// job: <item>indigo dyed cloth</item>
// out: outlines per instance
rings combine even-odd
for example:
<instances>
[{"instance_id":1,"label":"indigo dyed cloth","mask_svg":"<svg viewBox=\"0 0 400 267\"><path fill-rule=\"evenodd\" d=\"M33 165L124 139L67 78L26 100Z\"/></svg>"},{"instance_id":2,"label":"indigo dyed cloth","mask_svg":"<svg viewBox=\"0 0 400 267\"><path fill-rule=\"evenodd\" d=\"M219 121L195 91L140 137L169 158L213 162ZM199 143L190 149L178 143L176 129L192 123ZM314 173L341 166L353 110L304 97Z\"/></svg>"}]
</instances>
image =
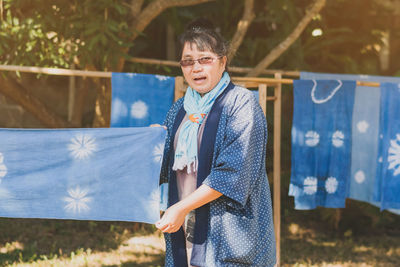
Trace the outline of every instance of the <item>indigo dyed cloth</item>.
<instances>
[{"instance_id":1,"label":"indigo dyed cloth","mask_svg":"<svg viewBox=\"0 0 400 267\"><path fill-rule=\"evenodd\" d=\"M378 153L378 149L380 142L379 132L381 103L381 89L378 87L356 86L355 98L353 111L352 126L351 177L349 185L349 192L348 197L355 200L364 201L376 206L380 207L381 177L381 171L382 162ZM336 74L301 72L300 79L334 79L358 81L383 82L387 82L400 83L400 78L379 76L363 75ZM400 214L400 210L393 210L392 208L391 212Z\"/></svg>"},{"instance_id":2,"label":"indigo dyed cloth","mask_svg":"<svg viewBox=\"0 0 400 267\"><path fill-rule=\"evenodd\" d=\"M157 123L162 124L169 109L173 103L174 97L174 84L175 78L166 76L147 74L123 73L112 73L112 97L111 120L111 127L125 127L146 126Z\"/></svg>"},{"instance_id":3,"label":"indigo dyed cloth","mask_svg":"<svg viewBox=\"0 0 400 267\"><path fill-rule=\"evenodd\" d=\"M381 173L382 180L381 181L381 209L383 210L391 208L400 209L400 84L386 83L382 83L381 86L382 91L381 100L381 106L385 108L381 108L380 134L382 139L380 149L380 161L382 162Z\"/></svg>"},{"instance_id":4,"label":"indigo dyed cloth","mask_svg":"<svg viewBox=\"0 0 400 267\"><path fill-rule=\"evenodd\" d=\"M289 194L295 197L295 209L312 209L318 206L337 208L345 206L345 200L347 196L348 178L350 174L351 140L351 124L356 82L352 81L330 80L294 80L294 105L292 135L292 168L290 190Z\"/></svg>"},{"instance_id":5,"label":"indigo dyed cloth","mask_svg":"<svg viewBox=\"0 0 400 267\"><path fill-rule=\"evenodd\" d=\"M217 111L211 110L206 121L200 152L214 146L213 156L208 159L211 166L211 172L202 183L207 185L223 194L221 197L209 203L209 211L208 230L204 238L206 243L205 250L194 256L197 252L192 252L192 265L209 267L226 266L275 266L275 242L272 218L272 211L269 185L265 170L267 131L266 119L259 105L252 92L239 86L234 86L227 94L222 110ZM168 130L161 173L161 182L170 182L169 191L173 192L174 175L170 164L173 159L172 132L175 124L179 125L181 121L177 117L183 105L183 98L176 102L168 113L166 123ZM175 267L188 266L181 262L185 257L174 259L172 234L165 234L166 246L166 252L165 267ZM216 130L215 142L210 143L205 140L207 128ZM214 113L220 117L218 125L212 125L211 117ZM200 254L206 257L200 262L193 261Z\"/></svg>"},{"instance_id":6,"label":"indigo dyed cloth","mask_svg":"<svg viewBox=\"0 0 400 267\"><path fill-rule=\"evenodd\" d=\"M165 135L165 130L160 127L154 128L144 128L73 129L57 130L12 130L4 129L0 130L0 216L18 218L43 218L64 219L130 221L153 223L159 219L159 196L158 189L159 179Z\"/></svg>"}]
</instances>

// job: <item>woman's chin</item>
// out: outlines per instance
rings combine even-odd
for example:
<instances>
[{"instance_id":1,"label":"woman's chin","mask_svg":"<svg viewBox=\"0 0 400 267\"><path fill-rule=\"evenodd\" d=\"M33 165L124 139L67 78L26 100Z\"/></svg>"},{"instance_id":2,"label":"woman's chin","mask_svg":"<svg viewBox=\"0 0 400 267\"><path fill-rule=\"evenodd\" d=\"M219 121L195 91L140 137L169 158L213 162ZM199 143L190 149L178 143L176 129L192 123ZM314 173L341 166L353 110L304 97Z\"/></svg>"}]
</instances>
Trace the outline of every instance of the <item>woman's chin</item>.
<instances>
[{"instance_id":1,"label":"woman's chin","mask_svg":"<svg viewBox=\"0 0 400 267\"><path fill-rule=\"evenodd\" d=\"M200 94L205 94L209 92L212 88L209 88L209 86L198 86L194 85L196 86L192 86L192 89L199 93Z\"/></svg>"}]
</instances>

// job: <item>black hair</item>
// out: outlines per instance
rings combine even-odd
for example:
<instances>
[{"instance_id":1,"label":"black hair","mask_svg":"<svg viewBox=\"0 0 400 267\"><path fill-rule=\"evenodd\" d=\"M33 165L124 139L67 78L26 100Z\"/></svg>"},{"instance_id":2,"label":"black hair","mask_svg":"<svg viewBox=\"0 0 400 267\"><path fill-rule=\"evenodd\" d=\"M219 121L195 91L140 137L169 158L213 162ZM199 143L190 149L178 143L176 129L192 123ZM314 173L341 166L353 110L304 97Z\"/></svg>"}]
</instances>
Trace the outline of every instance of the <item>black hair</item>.
<instances>
[{"instance_id":1,"label":"black hair","mask_svg":"<svg viewBox=\"0 0 400 267\"><path fill-rule=\"evenodd\" d=\"M189 23L186 27L184 31L180 36L179 39L181 47L180 53L181 57L185 43L189 43L190 45L195 44L200 51L209 50L214 53L221 57L227 56L228 52L228 44L219 33L215 30L214 26L210 20L203 18L199 18ZM226 71L227 69L228 61L226 65Z\"/></svg>"}]
</instances>

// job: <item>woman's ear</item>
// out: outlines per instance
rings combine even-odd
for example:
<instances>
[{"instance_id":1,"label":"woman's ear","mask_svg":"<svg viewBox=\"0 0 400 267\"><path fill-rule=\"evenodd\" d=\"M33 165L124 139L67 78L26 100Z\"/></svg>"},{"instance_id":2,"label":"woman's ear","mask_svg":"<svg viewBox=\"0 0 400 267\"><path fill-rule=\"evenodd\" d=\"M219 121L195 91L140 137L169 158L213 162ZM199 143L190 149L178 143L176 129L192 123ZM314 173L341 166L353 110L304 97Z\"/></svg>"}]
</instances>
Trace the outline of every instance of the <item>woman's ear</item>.
<instances>
[{"instance_id":1,"label":"woman's ear","mask_svg":"<svg viewBox=\"0 0 400 267\"><path fill-rule=\"evenodd\" d=\"M221 59L221 63L224 67L225 70L227 66L226 67L227 63L227 56L223 56Z\"/></svg>"}]
</instances>

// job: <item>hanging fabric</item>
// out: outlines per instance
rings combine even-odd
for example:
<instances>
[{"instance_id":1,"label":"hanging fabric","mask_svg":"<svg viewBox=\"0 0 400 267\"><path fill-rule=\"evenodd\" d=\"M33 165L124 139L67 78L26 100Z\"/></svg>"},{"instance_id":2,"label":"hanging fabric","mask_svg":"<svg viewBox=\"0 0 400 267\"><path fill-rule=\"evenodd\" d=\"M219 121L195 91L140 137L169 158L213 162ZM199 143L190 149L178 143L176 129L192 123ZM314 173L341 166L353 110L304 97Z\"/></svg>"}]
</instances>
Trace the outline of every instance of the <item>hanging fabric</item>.
<instances>
[{"instance_id":1,"label":"hanging fabric","mask_svg":"<svg viewBox=\"0 0 400 267\"><path fill-rule=\"evenodd\" d=\"M137 222L154 223L159 219L159 197L158 190L159 176L165 136L165 130L161 128L106 128L104 129L32 130L12 130L4 129L0 130L0 216L18 218L45 218L91 220L136 221Z\"/></svg>"},{"instance_id":2,"label":"hanging fabric","mask_svg":"<svg viewBox=\"0 0 400 267\"><path fill-rule=\"evenodd\" d=\"M112 97L111 120L111 127L133 127L148 126L151 124L162 124L168 111L172 104L174 99L174 90L175 78L161 75L126 73L112 73L111 81L112 83Z\"/></svg>"},{"instance_id":3,"label":"hanging fabric","mask_svg":"<svg viewBox=\"0 0 400 267\"><path fill-rule=\"evenodd\" d=\"M163 124L167 113L174 101L174 94L175 78L161 75L129 73L112 73L111 79L112 85L111 127L128 127L149 126L152 124ZM167 207L168 187L168 183L160 184L160 194L161 196L160 209L165 211Z\"/></svg>"},{"instance_id":4,"label":"hanging fabric","mask_svg":"<svg viewBox=\"0 0 400 267\"><path fill-rule=\"evenodd\" d=\"M382 109L380 115L380 135L381 143L379 151L379 170L382 178L381 181L381 210L390 209L400 209L400 84L388 83L382 83L381 86L382 91L381 104Z\"/></svg>"},{"instance_id":5,"label":"hanging fabric","mask_svg":"<svg viewBox=\"0 0 400 267\"><path fill-rule=\"evenodd\" d=\"M357 86L355 92L355 98L352 119L352 137L351 178L349 182L349 198L370 203L371 204L380 207L381 178L381 173L378 171L380 167L378 152L378 147L380 142L379 133L381 102L381 88L364 86ZM400 78L379 76L365 75L335 74L321 73L301 72L300 79L336 79L358 81L377 82L381 83L386 82L400 83ZM390 211L400 215L400 210L395 210Z\"/></svg>"},{"instance_id":6,"label":"hanging fabric","mask_svg":"<svg viewBox=\"0 0 400 267\"><path fill-rule=\"evenodd\" d=\"M292 168L290 188L289 194L295 197L295 209L312 209L320 206L336 208L345 206L345 200L347 195L348 179L350 172L351 142L351 124L354 101L354 95L356 83L351 81L331 80L294 80L294 105L292 135Z\"/></svg>"}]
</instances>

